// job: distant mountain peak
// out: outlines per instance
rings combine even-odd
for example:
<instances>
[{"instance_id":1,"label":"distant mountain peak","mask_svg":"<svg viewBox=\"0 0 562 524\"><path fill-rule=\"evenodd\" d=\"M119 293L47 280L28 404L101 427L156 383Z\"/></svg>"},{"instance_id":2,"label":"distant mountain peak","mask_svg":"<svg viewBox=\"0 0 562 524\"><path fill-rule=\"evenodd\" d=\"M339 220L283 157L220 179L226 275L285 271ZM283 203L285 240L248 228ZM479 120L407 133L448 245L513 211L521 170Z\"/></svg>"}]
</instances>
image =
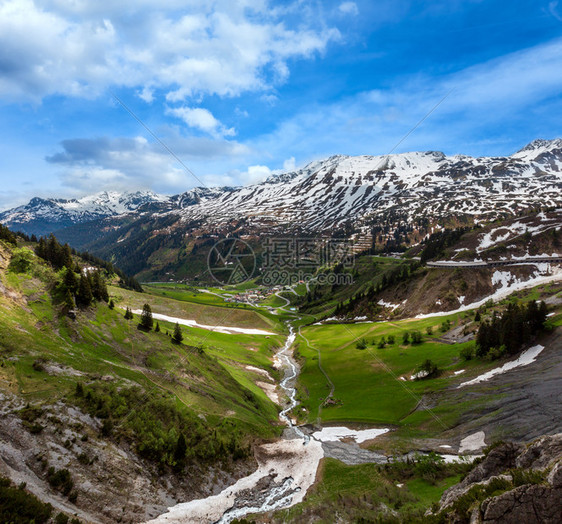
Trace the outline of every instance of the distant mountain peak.
<instances>
[{"instance_id":1,"label":"distant mountain peak","mask_svg":"<svg viewBox=\"0 0 562 524\"><path fill-rule=\"evenodd\" d=\"M0 222L26 232L43 233L90 221L133 214L152 220L164 215L169 223L176 215L183 224L197 223L202 231L227 229L234 224L250 224L253 232L264 233L305 229L309 231L327 231L353 224L354 229L366 233L391 216L403 228L421 218L434 223L452 217L468 221L485 221L495 216L518 213L530 207L562 205L562 139L546 140L538 139L510 157L472 157L464 155L448 156L439 151L422 151L375 156L369 155L354 156L336 155L311 162L302 168L273 174L263 182L241 187L196 187L175 196L162 196L149 191L124 192L104 191L97 194L71 200L34 198L27 204L0 214Z\"/></svg>"}]
</instances>

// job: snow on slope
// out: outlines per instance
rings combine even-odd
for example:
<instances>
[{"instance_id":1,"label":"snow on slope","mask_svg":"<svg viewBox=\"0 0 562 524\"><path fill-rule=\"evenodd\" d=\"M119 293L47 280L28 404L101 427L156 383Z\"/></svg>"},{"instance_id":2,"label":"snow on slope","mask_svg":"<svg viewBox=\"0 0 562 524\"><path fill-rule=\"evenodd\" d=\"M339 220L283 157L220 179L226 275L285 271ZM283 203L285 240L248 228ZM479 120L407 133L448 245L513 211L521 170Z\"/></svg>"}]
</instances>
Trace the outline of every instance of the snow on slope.
<instances>
[{"instance_id":1,"label":"snow on slope","mask_svg":"<svg viewBox=\"0 0 562 524\"><path fill-rule=\"evenodd\" d=\"M161 196L149 191L142 191L126 193L121 193L113 192L102 192L77 199L49 199L33 198L28 204L0 213L0 221L9 225L15 224L20 225L35 221L58 223L66 225L74 223L79 223L136 211L140 207L147 204L166 201L169 197Z\"/></svg>"},{"instance_id":2,"label":"snow on slope","mask_svg":"<svg viewBox=\"0 0 562 524\"><path fill-rule=\"evenodd\" d=\"M135 212L144 203L143 211L162 216L175 215L180 224L201 219L203 227L214 228L241 218L248 227L271 230L276 227L286 231L287 226L326 231L350 221L360 230L369 231L371 226L392 215L394 223L408 223L420 217L440 218L451 216L468 215L479 221L501 214L511 215L535 205L562 207L562 140L537 140L510 157L492 157L474 158L462 155L448 156L435 151L373 156L335 156L311 163L302 169L272 176L262 183L242 187L196 188L180 195L166 197L147 192L130 194L104 193L71 201L33 199L28 205L0 214L0 222L19 225L36 220L56 220L74 223L117 214ZM482 239L482 248L495 239Z\"/></svg>"}]
</instances>

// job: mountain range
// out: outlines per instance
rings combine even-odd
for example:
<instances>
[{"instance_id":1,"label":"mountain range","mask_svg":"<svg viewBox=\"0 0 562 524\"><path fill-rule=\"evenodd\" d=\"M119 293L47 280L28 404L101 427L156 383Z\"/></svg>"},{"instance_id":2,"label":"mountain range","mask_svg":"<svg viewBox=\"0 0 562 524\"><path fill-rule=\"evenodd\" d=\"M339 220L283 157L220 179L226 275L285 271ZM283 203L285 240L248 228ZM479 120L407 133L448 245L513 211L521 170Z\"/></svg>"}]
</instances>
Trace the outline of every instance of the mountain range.
<instances>
[{"instance_id":1,"label":"mountain range","mask_svg":"<svg viewBox=\"0 0 562 524\"><path fill-rule=\"evenodd\" d=\"M33 198L28 204L0 213L0 221L15 230L42 235L53 232L77 248L87 248L100 254L120 257L119 253L125 249L130 252L138 249L137 243L153 245L142 253L148 257L161 248L177 250L193 249L193 239L233 234L252 236L267 234L325 234L341 236L367 237L374 245L390 246L415 244L432 231L443 227L477 223L516 215L530 209L562 207L562 139L534 141L509 157L475 157L463 155L447 155L434 151L372 156L334 156L310 163L304 168L271 176L261 183L240 187L195 188L179 195L165 196L148 191L129 193L105 192L73 200ZM167 253L168 262L174 257Z\"/></svg>"}]
</instances>

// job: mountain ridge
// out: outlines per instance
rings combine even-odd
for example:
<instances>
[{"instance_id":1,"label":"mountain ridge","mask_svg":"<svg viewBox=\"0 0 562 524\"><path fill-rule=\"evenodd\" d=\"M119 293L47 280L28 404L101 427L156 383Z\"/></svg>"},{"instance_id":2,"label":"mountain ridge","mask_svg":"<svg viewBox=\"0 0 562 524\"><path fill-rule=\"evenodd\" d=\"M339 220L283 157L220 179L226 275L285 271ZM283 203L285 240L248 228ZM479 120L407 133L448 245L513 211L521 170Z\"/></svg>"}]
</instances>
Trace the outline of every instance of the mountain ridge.
<instances>
[{"instance_id":1,"label":"mountain ridge","mask_svg":"<svg viewBox=\"0 0 562 524\"><path fill-rule=\"evenodd\" d=\"M534 175L551 175L539 188L542 197L550 182L559 185L562 181L562 139L546 140L538 138L509 157L472 157L465 155L447 155L438 151L414 152L378 156L366 155L356 156L334 155L322 160L312 162L300 169L272 175L262 182L246 186L197 187L176 195L159 195L151 191L124 192L106 191L76 199L42 198L35 197L27 204L0 213L0 221L13 228L19 228L28 233L40 234L70 225L129 213L146 212L159 214L176 213L184 218L213 220L219 209L230 218L274 216L282 223L291 218L307 222L311 229L327 229L341 224L348 218L365 218L372 212L385 211L393 206L393 199L400 200L418 197L427 199L431 189L449 189L450 183L463 180L470 186L488 186L492 193L521 193L523 182L531 182ZM326 192L328 197L321 202L328 210L321 214L311 200ZM467 206L465 211L478 215L476 206ZM516 183L509 183L509 177L518 179ZM501 176L502 187L497 186Z\"/></svg>"},{"instance_id":2,"label":"mountain ridge","mask_svg":"<svg viewBox=\"0 0 562 524\"><path fill-rule=\"evenodd\" d=\"M194 188L178 195L164 196L149 192L125 193L105 193L72 200L33 200L27 205L0 213L0 221L14 230L44 235L51 232L78 249L84 249L106 258L114 257L137 275L141 265L129 268L128 253L139 252L139 260L165 260L161 271L173 272L201 247L199 239L236 235L245 238L258 238L264 235L324 235L359 239L361 244L378 250L395 251L417 244L434 231L513 217L537 209L556 209L562 207L562 139L548 140L537 139L509 157L472 157L465 155L447 155L437 151L416 152L376 156L368 155L356 156L334 155L326 159L312 162L300 169L272 175L262 182L241 187ZM163 255L151 258L160 249ZM184 260L174 262L176 255Z\"/></svg>"}]
</instances>

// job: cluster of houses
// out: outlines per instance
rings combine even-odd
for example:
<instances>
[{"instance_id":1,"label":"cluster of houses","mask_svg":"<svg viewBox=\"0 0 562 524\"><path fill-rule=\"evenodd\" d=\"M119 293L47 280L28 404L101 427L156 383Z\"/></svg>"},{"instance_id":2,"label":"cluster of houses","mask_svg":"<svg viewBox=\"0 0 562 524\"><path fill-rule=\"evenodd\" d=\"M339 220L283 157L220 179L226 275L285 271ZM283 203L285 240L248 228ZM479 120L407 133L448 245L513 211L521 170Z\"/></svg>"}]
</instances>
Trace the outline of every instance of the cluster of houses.
<instances>
[{"instance_id":1,"label":"cluster of houses","mask_svg":"<svg viewBox=\"0 0 562 524\"><path fill-rule=\"evenodd\" d=\"M225 297L224 300L227 302L238 303L253 303L262 301L274 294L281 291L289 290L292 289L288 286L277 286L273 287L260 289L253 289L238 293L229 297Z\"/></svg>"}]
</instances>

